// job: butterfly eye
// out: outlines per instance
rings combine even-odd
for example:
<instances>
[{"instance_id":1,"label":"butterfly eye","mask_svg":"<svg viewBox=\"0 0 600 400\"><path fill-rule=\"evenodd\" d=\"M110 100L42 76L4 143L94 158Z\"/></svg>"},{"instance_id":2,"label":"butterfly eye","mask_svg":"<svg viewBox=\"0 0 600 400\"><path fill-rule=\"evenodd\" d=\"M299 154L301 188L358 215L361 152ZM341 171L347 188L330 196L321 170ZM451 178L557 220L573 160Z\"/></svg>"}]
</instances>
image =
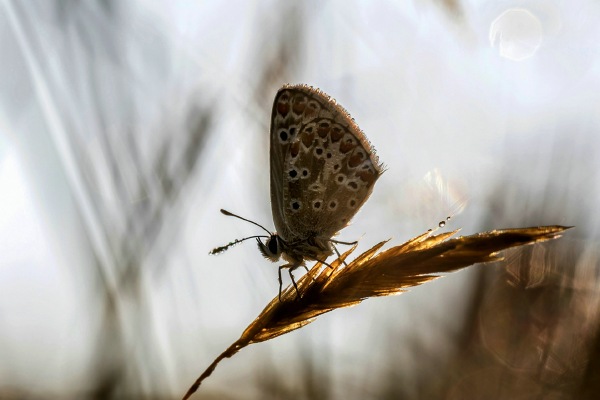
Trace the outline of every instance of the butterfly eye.
<instances>
[{"instance_id":1,"label":"butterfly eye","mask_svg":"<svg viewBox=\"0 0 600 400\"><path fill-rule=\"evenodd\" d=\"M277 239L275 236L271 236L268 241L267 244L267 246L269 250L272 254L277 254L278 246Z\"/></svg>"}]
</instances>

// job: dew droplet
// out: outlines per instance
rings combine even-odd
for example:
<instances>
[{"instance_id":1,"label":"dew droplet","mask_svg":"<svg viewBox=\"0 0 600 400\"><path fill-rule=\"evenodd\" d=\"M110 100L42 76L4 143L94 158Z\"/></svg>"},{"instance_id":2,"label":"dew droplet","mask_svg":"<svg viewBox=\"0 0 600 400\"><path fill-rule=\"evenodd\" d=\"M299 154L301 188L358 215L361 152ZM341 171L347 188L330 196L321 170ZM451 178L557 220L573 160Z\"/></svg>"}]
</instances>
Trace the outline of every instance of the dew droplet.
<instances>
[{"instance_id":1,"label":"dew droplet","mask_svg":"<svg viewBox=\"0 0 600 400\"><path fill-rule=\"evenodd\" d=\"M441 229L443 227L446 225L446 222L444 221L440 221L438 225Z\"/></svg>"}]
</instances>

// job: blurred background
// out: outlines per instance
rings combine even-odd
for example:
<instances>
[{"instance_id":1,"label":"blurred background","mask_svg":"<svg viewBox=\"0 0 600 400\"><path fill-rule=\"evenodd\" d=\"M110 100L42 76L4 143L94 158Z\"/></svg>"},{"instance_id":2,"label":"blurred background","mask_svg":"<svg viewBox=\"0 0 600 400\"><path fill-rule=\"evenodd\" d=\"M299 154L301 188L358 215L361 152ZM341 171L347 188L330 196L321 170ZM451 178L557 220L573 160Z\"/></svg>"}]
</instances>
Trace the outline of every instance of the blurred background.
<instances>
[{"instance_id":1,"label":"blurred background","mask_svg":"<svg viewBox=\"0 0 600 400\"><path fill-rule=\"evenodd\" d=\"M600 393L599 269L600 185L600 2L593 0L252 1L1 1L0 11L0 399L177 399L216 356L231 344L277 292L277 265L264 260L251 241L216 257L207 252L237 238L263 233L254 226L218 213L222 207L274 229L270 210L268 149L271 106L276 91L283 83L306 83L323 89L349 110L388 165L371 198L338 239L360 241L359 252L386 238L396 245L455 215L445 229L462 228L461 235L502 228L562 224L576 227L559 240L506 252L504 262L472 267L417 288L401 296L366 301L358 307L336 311L291 334L247 348L221 363L193 399L587 399Z\"/></svg>"}]
</instances>

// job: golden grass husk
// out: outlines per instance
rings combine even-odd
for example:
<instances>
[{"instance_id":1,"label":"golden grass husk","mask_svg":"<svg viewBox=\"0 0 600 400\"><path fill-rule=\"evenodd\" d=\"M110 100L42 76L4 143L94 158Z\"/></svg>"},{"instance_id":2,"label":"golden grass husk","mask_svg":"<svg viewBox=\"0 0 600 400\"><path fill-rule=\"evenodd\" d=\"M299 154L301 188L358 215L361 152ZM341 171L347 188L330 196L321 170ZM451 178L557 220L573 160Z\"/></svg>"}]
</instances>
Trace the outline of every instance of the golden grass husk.
<instances>
[{"instance_id":1,"label":"golden grass husk","mask_svg":"<svg viewBox=\"0 0 600 400\"><path fill-rule=\"evenodd\" d=\"M558 238L569 227L557 226L537 227L497 230L451 239L458 231L449 232L435 235L431 232L424 233L398 246L378 252L387 241L380 242L346 265L344 261L356 249L355 245L332 263L330 268L318 262L297 282L300 299L294 287L290 286L281 293L281 302L276 295L254 321L248 326L239 339L214 360L189 389L183 398L188 399L198 388L204 379L210 376L220 361L233 355L250 344L266 341L300 328L314 321L317 316L339 308L355 305L368 298L398 294L418 285L437 278L443 273L448 273L478 263L498 261L502 259L496 252L509 248Z\"/></svg>"}]
</instances>

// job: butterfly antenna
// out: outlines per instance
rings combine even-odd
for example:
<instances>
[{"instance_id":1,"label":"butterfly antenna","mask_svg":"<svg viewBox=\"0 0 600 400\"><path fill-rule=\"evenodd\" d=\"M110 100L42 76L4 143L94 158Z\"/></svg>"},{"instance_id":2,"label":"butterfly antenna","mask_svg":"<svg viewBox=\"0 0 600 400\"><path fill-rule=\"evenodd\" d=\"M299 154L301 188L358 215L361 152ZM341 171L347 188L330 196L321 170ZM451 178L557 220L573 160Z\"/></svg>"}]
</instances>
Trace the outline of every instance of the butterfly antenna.
<instances>
[{"instance_id":1,"label":"butterfly antenna","mask_svg":"<svg viewBox=\"0 0 600 400\"><path fill-rule=\"evenodd\" d=\"M221 209L220 212L225 215L235 217L245 221L253 224L259 227L269 234L270 237L272 233L264 227L261 225L253 221L247 219L223 209Z\"/></svg>"},{"instance_id":2,"label":"butterfly antenna","mask_svg":"<svg viewBox=\"0 0 600 400\"><path fill-rule=\"evenodd\" d=\"M261 235L255 235L257 236L252 236L240 239L237 239L232 242L231 242L226 245L214 248L214 249L209 252L210 255L214 255L219 254L225 251L229 248L237 244L249 239L256 238L267 238L271 236Z\"/></svg>"},{"instance_id":3,"label":"butterfly antenna","mask_svg":"<svg viewBox=\"0 0 600 400\"><path fill-rule=\"evenodd\" d=\"M261 225L253 221L247 219L235 214L221 208L221 213L227 216L232 216L253 224L259 227L269 234L268 236L262 235L257 235L235 240L223 246L217 247L211 250L209 254L214 255L219 254L225 251L231 247L246 240L256 238L269 238L272 234L265 228Z\"/></svg>"}]
</instances>

